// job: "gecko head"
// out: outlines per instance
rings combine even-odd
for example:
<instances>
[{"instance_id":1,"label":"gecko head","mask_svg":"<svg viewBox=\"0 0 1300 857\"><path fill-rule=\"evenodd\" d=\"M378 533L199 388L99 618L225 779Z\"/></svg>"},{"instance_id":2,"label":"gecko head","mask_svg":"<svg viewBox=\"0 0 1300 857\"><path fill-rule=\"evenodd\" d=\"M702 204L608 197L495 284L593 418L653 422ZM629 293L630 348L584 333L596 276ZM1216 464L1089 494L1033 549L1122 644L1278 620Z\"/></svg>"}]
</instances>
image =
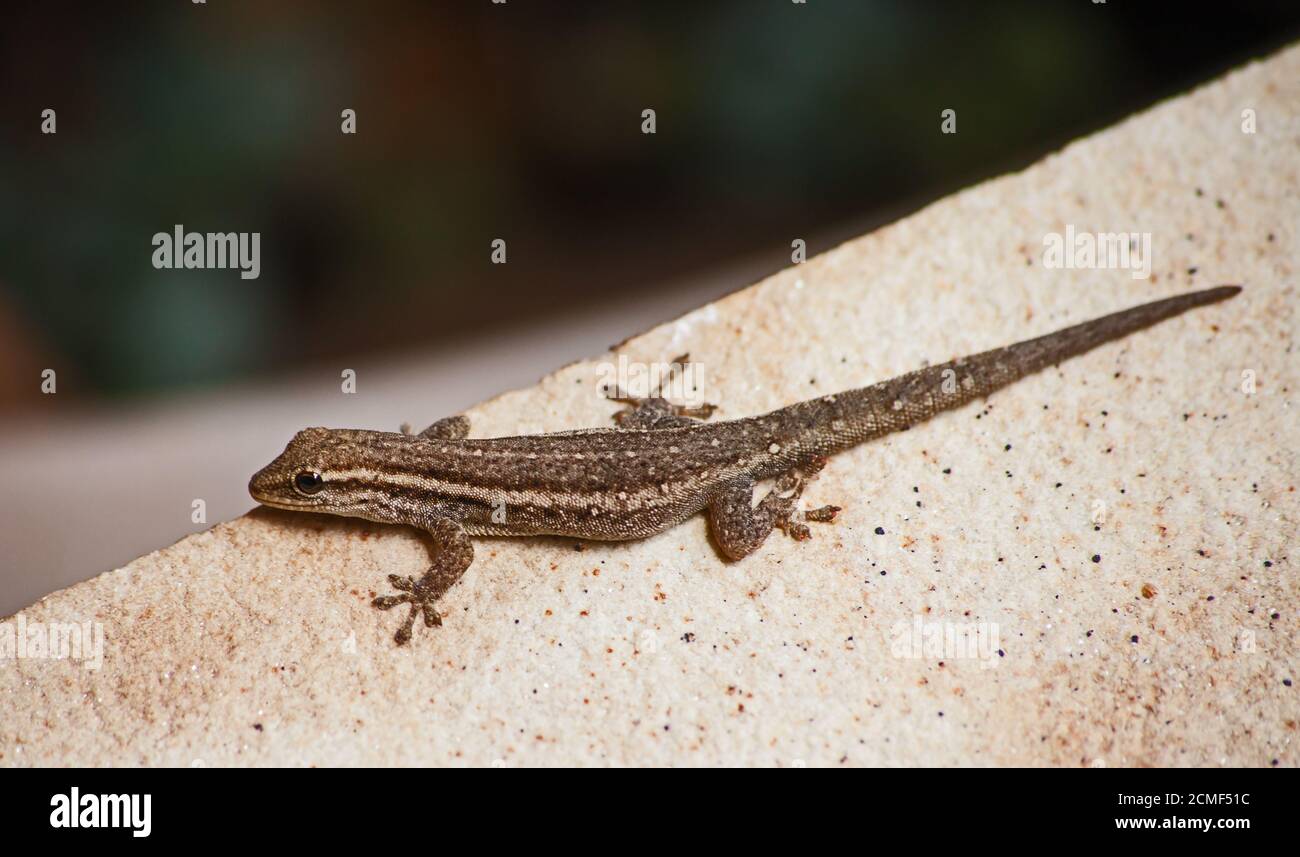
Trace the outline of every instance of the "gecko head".
<instances>
[{"instance_id":1,"label":"gecko head","mask_svg":"<svg viewBox=\"0 0 1300 857\"><path fill-rule=\"evenodd\" d=\"M249 482L249 494L259 503L281 509L345 513L348 503L343 482L337 478L340 462L348 461L348 448L353 445L349 433L320 428L308 428L297 433L279 456L255 474Z\"/></svg>"}]
</instances>

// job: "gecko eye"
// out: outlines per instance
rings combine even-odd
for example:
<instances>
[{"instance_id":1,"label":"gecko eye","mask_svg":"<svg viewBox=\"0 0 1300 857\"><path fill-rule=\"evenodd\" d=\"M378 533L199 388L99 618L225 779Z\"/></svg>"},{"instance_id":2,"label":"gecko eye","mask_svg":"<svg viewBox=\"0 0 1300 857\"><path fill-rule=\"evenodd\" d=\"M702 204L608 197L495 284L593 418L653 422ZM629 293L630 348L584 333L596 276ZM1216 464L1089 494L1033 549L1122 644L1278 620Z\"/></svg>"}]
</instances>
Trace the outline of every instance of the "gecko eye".
<instances>
[{"instance_id":1,"label":"gecko eye","mask_svg":"<svg viewBox=\"0 0 1300 857\"><path fill-rule=\"evenodd\" d=\"M310 471L304 471L297 474L294 479L294 486L298 492L308 495L317 493L323 486L323 481L319 473Z\"/></svg>"}]
</instances>

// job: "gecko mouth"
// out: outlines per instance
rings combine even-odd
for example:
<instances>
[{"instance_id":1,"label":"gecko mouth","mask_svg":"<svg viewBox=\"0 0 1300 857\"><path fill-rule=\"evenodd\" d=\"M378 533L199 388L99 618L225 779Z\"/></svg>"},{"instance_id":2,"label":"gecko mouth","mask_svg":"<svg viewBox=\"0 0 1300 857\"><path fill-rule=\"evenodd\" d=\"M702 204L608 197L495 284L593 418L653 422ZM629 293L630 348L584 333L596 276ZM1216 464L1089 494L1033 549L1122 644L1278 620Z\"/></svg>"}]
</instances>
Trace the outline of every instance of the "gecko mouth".
<instances>
[{"instance_id":1,"label":"gecko mouth","mask_svg":"<svg viewBox=\"0 0 1300 857\"><path fill-rule=\"evenodd\" d=\"M260 504L274 508L294 511L317 508L317 504L310 501L298 501L285 499L257 493L257 492L250 491L251 496Z\"/></svg>"},{"instance_id":2,"label":"gecko mouth","mask_svg":"<svg viewBox=\"0 0 1300 857\"><path fill-rule=\"evenodd\" d=\"M263 471L259 471L250 480L248 487L249 494L257 502L270 507L294 511L314 508L317 505L315 501L307 498L287 497L280 493L273 490L274 476Z\"/></svg>"}]
</instances>

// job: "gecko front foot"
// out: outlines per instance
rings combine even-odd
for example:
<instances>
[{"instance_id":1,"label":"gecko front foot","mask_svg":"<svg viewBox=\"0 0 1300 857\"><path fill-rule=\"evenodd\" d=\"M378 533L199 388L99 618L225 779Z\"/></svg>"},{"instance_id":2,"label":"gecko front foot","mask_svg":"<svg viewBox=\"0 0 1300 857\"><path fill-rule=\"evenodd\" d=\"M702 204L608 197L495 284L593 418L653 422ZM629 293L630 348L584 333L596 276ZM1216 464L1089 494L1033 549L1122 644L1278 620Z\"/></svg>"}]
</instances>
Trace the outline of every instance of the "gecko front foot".
<instances>
[{"instance_id":1,"label":"gecko front foot","mask_svg":"<svg viewBox=\"0 0 1300 857\"><path fill-rule=\"evenodd\" d=\"M473 561L473 545L461 524L447 518L433 518L422 524L431 537L433 565L419 580L410 576L389 575L388 580L401 594L381 596L372 599L372 607L386 611L400 604L410 604L410 612L393 638L399 646L410 641L416 616L422 615L426 627L442 626L442 617L434 605L462 576Z\"/></svg>"},{"instance_id":2,"label":"gecko front foot","mask_svg":"<svg viewBox=\"0 0 1300 857\"><path fill-rule=\"evenodd\" d=\"M705 403L693 406L675 404L666 399L663 387L664 382L674 382L678 375L690 362L688 354L684 354L670 362L666 376L656 379L652 389L647 397L635 397L620 387L606 388L604 392L607 398L622 403L627 407L612 416L619 427L626 429L665 429L691 426L709 418L717 408L715 404Z\"/></svg>"},{"instance_id":3,"label":"gecko front foot","mask_svg":"<svg viewBox=\"0 0 1300 857\"><path fill-rule=\"evenodd\" d=\"M691 426L709 418L716 409L715 405L707 403L697 406L676 405L660 397L638 399L619 395L611 398L629 405L612 417L621 429L661 429Z\"/></svg>"},{"instance_id":4,"label":"gecko front foot","mask_svg":"<svg viewBox=\"0 0 1300 857\"><path fill-rule=\"evenodd\" d=\"M434 602L440 594L437 590L435 575L430 571L418 580L408 576L388 575L389 582L403 594L376 597L372 602L372 606L385 611L404 603L410 604L410 610L403 624L396 633L394 639L398 645L404 645L411 639L416 615L422 613L426 627L442 626L441 616L434 606Z\"/></svg>"}]
</instances>

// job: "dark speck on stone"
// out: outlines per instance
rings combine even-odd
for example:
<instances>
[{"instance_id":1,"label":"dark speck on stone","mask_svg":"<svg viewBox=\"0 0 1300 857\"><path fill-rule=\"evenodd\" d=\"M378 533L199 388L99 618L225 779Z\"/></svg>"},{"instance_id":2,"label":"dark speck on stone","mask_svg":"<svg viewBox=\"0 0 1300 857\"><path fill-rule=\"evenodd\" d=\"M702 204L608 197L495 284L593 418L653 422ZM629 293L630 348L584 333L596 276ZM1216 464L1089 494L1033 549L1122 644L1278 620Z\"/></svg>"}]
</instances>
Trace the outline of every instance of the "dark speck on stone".
<instances>
[{"instance_id":1,"label":"dark speck on stone","mask_svg":"<svg viewBox=\"0 0 1300 857\"><path fill-rule=\"evenodd\" d=\"M1138 635L1131 635L1130 642L1135 644L1139 643L1140 639Z\"/></svg>"},{"instance_id":2,"label":"dark speck on stone","mask_svg":"<svg viewBox=\"0 0 1300 857\"><path fill-rule=\"evenodd\" d=\"M1100 554L1094 554L1091 559L1093 563L1100 563L1101 559Z\"/></svg>"},{"instance_id":3,"label":"dark speck on stone","mask_svg":"<svg viewBox=\"0 0 1300 857\"><path fill-rule=\"evenodd\" d=\"M874 531L876 535L884 535L885 531L883 527L877 526Z\"/></svg>"},{"instance_id":4,"label":"dark speck on stone","mask_svg":"<svg viewBox=\"0 0 1300 857\"><path fill-rule=\"evenodd\" d=\"M1283 680L1283 684L1288 687L1292 687L1292 680L1289 678Z\"/></svg>"},{"instance_id":5,"label":"dark speck on stone","mask_svg":"<svg viewBox=\"0 0 1300 857\"><path fill-rule=\"evenodd\" d=\"M1008 443L1009 444L1005 444L1004 451L1009 451L1012 449L1012 445Z\"/></svg>"},{"instance_id":6,"label":"dark speck on stone","mask_svg":"<svg viewBox=\"0 0 1300 857\"><path fill-rule=\"evenodd\" d=\"M254 723L253 728L257 731L262 732L264 728L262 723Z\"/></svg>"},{"instance_id":7,"label":"dark speck on stone","mask_svg":"<svg viewBox=\"0 0 1300 857\"><path fill-rule=\"evenodd\" d=\"M1268 568L1272 566L1272 562L1269 560L1264 560L1263 564L1265 568Z\"/></svg>"}]
</instances>

